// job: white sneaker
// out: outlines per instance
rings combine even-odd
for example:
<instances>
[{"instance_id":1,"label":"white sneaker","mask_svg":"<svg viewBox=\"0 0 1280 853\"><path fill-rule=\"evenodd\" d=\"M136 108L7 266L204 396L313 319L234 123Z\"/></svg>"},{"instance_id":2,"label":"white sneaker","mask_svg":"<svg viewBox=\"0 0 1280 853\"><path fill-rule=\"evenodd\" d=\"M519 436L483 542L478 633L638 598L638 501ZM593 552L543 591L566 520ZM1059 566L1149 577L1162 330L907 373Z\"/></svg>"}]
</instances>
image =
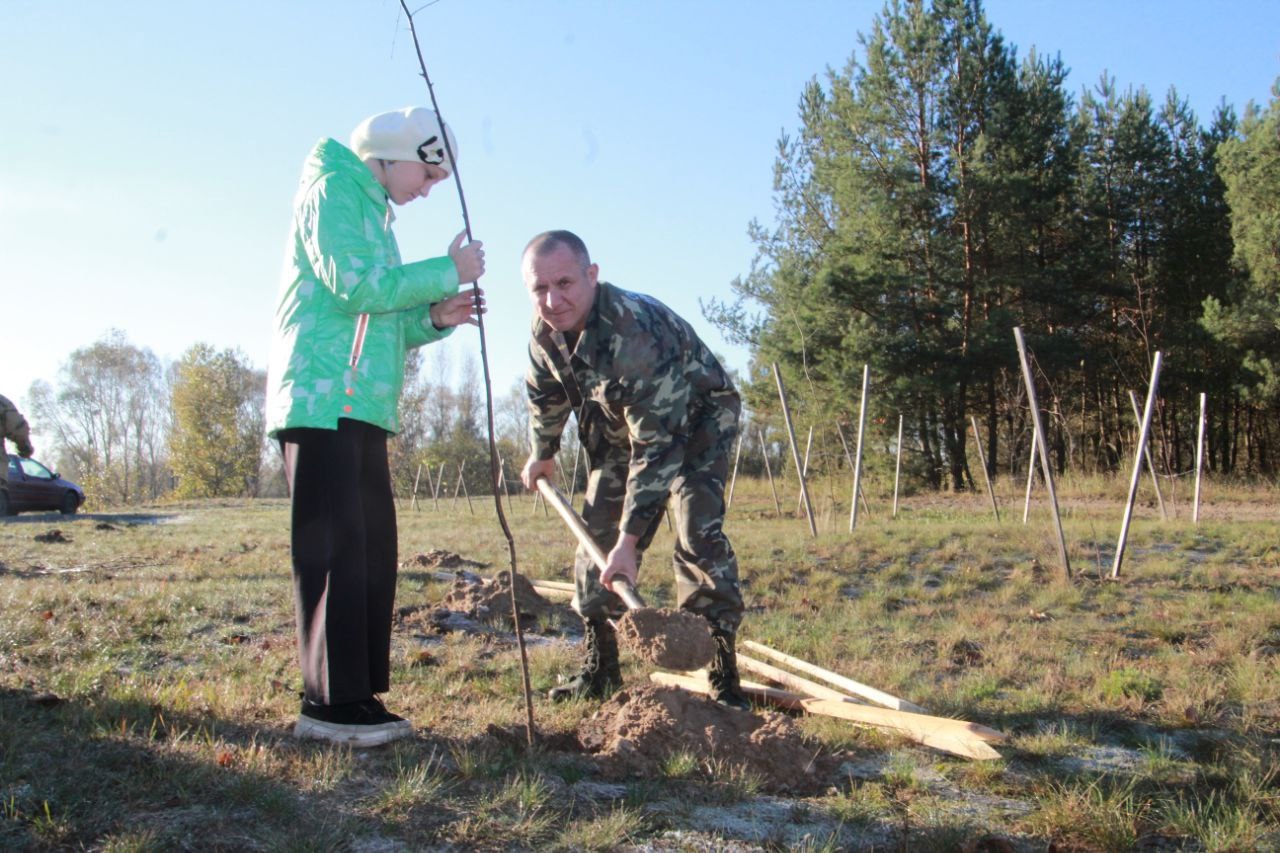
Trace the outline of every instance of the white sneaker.
<instances>
[{"instance_id":1,"label":"white sneaker","mask_svg":"<svg viewBox=\"0 0 1280 853\"><path fill-rule=\"evenodd\" d=\"M359 702L336 705L320 705L304 699L301 712L292 734L299 739L317 739L357 747L369 747L381 745L413 734L412 723L387 711L376 698Z\"/></svg>"}]
</instances>

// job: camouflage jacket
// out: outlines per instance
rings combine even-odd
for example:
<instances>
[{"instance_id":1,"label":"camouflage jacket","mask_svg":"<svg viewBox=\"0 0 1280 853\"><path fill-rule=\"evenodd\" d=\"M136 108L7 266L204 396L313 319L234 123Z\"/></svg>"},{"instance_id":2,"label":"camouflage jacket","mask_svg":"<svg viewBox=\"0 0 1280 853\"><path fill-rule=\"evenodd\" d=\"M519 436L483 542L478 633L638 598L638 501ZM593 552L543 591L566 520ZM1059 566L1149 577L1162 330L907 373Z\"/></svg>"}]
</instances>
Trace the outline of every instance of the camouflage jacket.
<instances>
[{"instance_id":1,"label":"camouflage jacket","mask_svg":"<svg viewBox=\"0 0 1280 853\"><path fill-rule=\"evenodd\" d=\"M725 422L719 410L731 410L734 424L741 401L726 371L685 320L656 299L600 282L592 310L571 354L562 335L534 318L526 383L531 419L531 440L536 459L549 459L559 450L561 435L572 410L579 407L578 420L589 454L596 455L593 443L629 449L630 463L620 529L640 536L665 504L673 480L681 469L689 431Z\"/></svg>"},{"instance_id":2,"label":"camouflage jacket","mask_svg":"<svg viewBox=\"0 0 1280 853\"><path fill-rule=\"evenodd\" d=\"M15 405L8 399L0 394L0 446L5 438L15 443L20 456L28 457L34 452L29 437L29 426L26 420Z\"/></svg>"}]
</instances>

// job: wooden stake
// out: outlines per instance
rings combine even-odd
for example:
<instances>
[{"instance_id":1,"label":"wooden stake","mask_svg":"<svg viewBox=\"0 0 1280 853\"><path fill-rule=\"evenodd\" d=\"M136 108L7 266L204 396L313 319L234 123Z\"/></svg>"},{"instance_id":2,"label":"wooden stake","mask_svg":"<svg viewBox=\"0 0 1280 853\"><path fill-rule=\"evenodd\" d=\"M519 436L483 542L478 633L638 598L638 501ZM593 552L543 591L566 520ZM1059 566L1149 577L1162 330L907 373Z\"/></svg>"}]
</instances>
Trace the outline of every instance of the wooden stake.
<instances>
[{"instance_id":1,"label":"wooden stake","mask_svg":"<svg viewBox=\"0 0 1280 853\"><path fill-rule=\"evenodd\" d=\"M758 430L758 433L762 449L766 471L770 485L777 515L781 517L781 508L769 461L769 454L764 439L764 434L762 430Z\"/></svg>"},{"instance_id":2,"label":"wooden stake","mask_svg":"<svg viewBox=\"0 0 1280 853\"><path fill-rule=\"evenodd\" d=\"M740 685L745 695L785 708L805 711L810 714L828 716L901 734L918 743L954 755L981 760L998 759L1002 757L988 742L1001 742L1007 738L1003 733L987 727L963 721L860 705L841 700L808 698L802 694L770 687L744 680ZM710 691L705 678L654 672L649 675L653 682L704 694Z\"/></svg>"},{"instance_id":3,"label":"wooden stake","mask_svg":"<svg viewBox=\"0 0 1280 853\"><path fill-rule=\"evenodd\" d=\"M1135 499L1142 468L1143 454L1146 444L1154 408L1162 357L1162 353L1156 350L1148 392L1142 416L1133 472L1131 476L1129 490L1111 574L1113 579L1119 576Z\"/></svg>"},{"instance_id":4,"label":"wooden stake","mask_svg":"<svg viewBox=\"0 0 1280 853\"><path fill-rule=\"evenodd\" d=\"M500 481L493 484L494 493L496 497L501 489L501 494L505 496L507 500L507 508L508 512L512 512L511 498L509 489L507 483L507 479L505 469L505 461L499 455L497 471Z\"/></svg>"},{"instance_id":5,"label":"wooden stake","mask_svg":"<svg viewBox=\"0 0 1280 853\"><path fill-rule=\"evenodd\" d=\"M802 465L791 416L779 368L775 361L772 368L778 390L794 462L797 471L801 494L804 504L808 523L813 537L817 538L817 530L806 483L804 469Z\"/></svg>"},{"instance_id":6,"label":"wooden stake","mask_svg":"<svg viewBox=\"0 0 1280 853\"><path fill-rule=\"evenodd\" d=\"M1058 539L1057 543L1066 581L1071 582L1071 572L1051 468L1049 462L1044 430L1042 426L1034 382L1025 350L1025 345L1020 327L1014 327L1014 333L1035 431L1040 438L1039 445L1039 452L1043 477L1050 497Z\"/></svg>"},{"instance_id":7,"label":"wooden stake","mask_svg":"<svg viewBox=\"0 0 1280 853\"><path fill-rule=\"evenodd\" d=\"M807 482L808 471L810 460L810 454L813 440L814 430L812 424L809 428L805 451L803 459L802 481ZM803 492L798 497L797 506L797 510L802 508L803 500Z\"/></svg>"},{"instance_id":8,"label":"wooden stake","mask_svg":"<svg viewBox=\"0 0 1280 853\"><path fill-rule=\"evenodd\" d=\"M734 458L733 470L726 503L726 514L732 504L741 451L743 442L745 437L741 432L738 437L737 447Z\"/></svg>"},{"instance_id":9,"label":"wooden stake","mask_svg":"<svg viewBox=\"0 0 1280 853\"><path fill-rule=\"evenodd\" d=\"M451 572L438 570L426 573L437 581L451 582L461 577L485 585L492 584L496 579L463 571ZM537 579L528 579L530 584L541 593L566 594L572 594L576 591L574 584L560 581Z\"/></svg>"},{"instance_id":10,"label":"wooden stake","mask_svg":"<svg viewBox=\"0 0 1280 853\"><path fill-rule=\"evenodd\" d=\"M1028 522L1030 499L1035 469L1035 463L1037 452L1038 432L1033 426L1031 448L1028 463L1028 471L1026 483L1026 493L1024 504L1023 525Z\"/></svg>"},{"instance_id":11,"label":"wooden stake","mask_svg":"<svg viewBox=\"0 0 1280 853\"><path fill-rule=\"evenodd\" d=\"M572 477L569 484L568 499L572 502L576 488L576 480L580 461L583 451L582 445L578 445L574 455L574 463Z\"/></svg>"},{"instance_id":12,"label":"wooden stake","mask_svg":"<svg viewBox=\"0 0 1280 853\"><path fill-rule=\"evenodd\" d=\"M784 686L805 694L810 697L842 701L850 697L842 692L786 671L738 652L736 656L739 667L743 670L755 673Z\"/></svg>"},{"instance_id":13,"label":"wooden stake","mask_svg":"<svg viewBox=\"0 0 1280 853\"><path fill-rule=\"evenodd\" d=\"M1206 423L1206 395L1203 391L1199 396L1199 419L1197 435L1197 444L1195 454L1196 473L1193 504L1193 523L1198 525L1201 490L1201 479L1203 464L1204 434Z\"/></svg>"},{"instance_id":14,"label":"wooden stake","mask_svg":"<svg viewBox=\"0 0 1280 853\"><path fill-rule=\"evenodd\" d=\"M433 495L433 508L438 509L438 500L440 491L442 487L446 463L442 462L440 465L439 471L434 484Z\"/></svg>"},{"instance_id":15,"label":"wooden stake","mask_svg":"<svg viewBox=\"0 0 1280 853\"><path fill-rule=\"evenodd\" d=\"M903 424L904 418L900 413L898 426L894 484L892 516L895 519L898 511L898 504L900 473L902 457Z\"/></svg>"},{"instance_id":16,"label":"wooden stake","mask_svg":"<svg viewBox=\"0 0 1280 853\"><path fill-rule=\"evenodd\" d=\"M977 730L982 729L1002 737L1001 733L974 724L926 715L913 714L831 700L803 699L799 702L806 712L834 717L899 733L914 741L946 753L978 760L999 760L1003 756L986 742L991 735L981 736Z\"/></svg>"},{"instance_id":17,"label":"wooden stake","mask_svg":"<svg viewBox=\"0 0 1280 853\"><path fill-rule=\"evenodd\" d=\"M851 694L895 710L917 713L926 713L924 708L815 665L750 640L743 640L742 647L792 667L822 680Z\"/></svg>"},{"instance_id":18,"label":"wooden stake","mask_svg":"<svg viewBox=\"0 0 1280 853\"><path fill-rule=\"evenodd\" d=\"M838 437L842 445L842 449L846 463L851 472L853 468L853 458L842 430L839 420L835 420L835 426Z\"/></svg>"},{"instance_id":19,"label":"wooden stake","mask_svg":"<svg viewBox=\"0 0 1280 853\"><path fill-rule=\"evenodd\" d=\"M415 477L412 493L411 505L411 509L417 510L417 500L418 488L423 466L419 463Z\"/></svg>"},{"instance_id":20,"label":"wooden stake","mask_svg":"<svg viewBox=\"0 0 1280 853\"><path fill-rule=\"evenodd\" d=\"M864 434L867 411L867 404L869 381L869 365L864 364L858 430L855 447L853 487L851 497L851 510L849 522L849 532L853 533L856 524L858 501L860 490L861 465L864 442Z\"/></svg>"},{"instance_id":21,"label":"wooden stake","mask_svg":"<svg viewBox=\"0 0 1280 853\"><path fill-rule=\"evenodd\" d=\"M531 581L535 587L550 589L565 592L572 592L576 591L575 583L541 579Z\"/></svg>"},{"instance_id":22,"label":"wooden stake","mask_svg":"<svg viewBox=\"0 0 1280 853\"><path fill-rule=\"evenodd\" d=\"M971 424L974 436L975 446L977 450L984 479L996 521L1000 522L1000 516L990 477L981 444L981 436L978 430L975 417L971 415Z\"/></svg>"},{"instance_id":23,"label":"wooden stake","mask_svg":"<svg viewBox=\"0 0 1280 853\"><path fill-rule=\"evenodd\" d=\"M1168 514L1163 500L1156 470L1154 466L1149 446L1143 448L1143 454L1157 498L1162 520L1168 521ZM1129 390L1128 395L1135 418L1140 425L1142 420L1134 392Z\"/></svg>"},{"instance_id":24,"label":"wooden stake","mask_svg":"<svg viewBox=\"0 0 1280 853\"><path fill-rule=\"evenodd\" d=\"M465 464L465 460L458 464L458 480L455 486L454 501L454 506L456 506L457 496L460 489L466 498L470 512L473 516L475 512L466 484L464 476Z\"/></svg>"},{"instance_id":25,"label":"wooden stake","mask_svg":"<svg viewBox=\"0 0 1280 853\"><path fill-rule=\"evenodd\" d=\"M432 471L430 466L427 466L425 470L427 481L427 493L429 494L433 493L434 488L433 483Z\"/></svg>"},{"instance_id":26,"label":"wooden stake","mask_svg":"<svg viewBox=\"0 0 1280 853\"><path fill-rule=\"evenodd\" d=\"M841 442L844 455L848 466L851 471L854 469L854 461L849 449L838 420L835 425L838 436ZM859 484L858 492L864 510L869 516L870 512L868 503L865 497L865 492Z\"/></svg>"}]
</instances>

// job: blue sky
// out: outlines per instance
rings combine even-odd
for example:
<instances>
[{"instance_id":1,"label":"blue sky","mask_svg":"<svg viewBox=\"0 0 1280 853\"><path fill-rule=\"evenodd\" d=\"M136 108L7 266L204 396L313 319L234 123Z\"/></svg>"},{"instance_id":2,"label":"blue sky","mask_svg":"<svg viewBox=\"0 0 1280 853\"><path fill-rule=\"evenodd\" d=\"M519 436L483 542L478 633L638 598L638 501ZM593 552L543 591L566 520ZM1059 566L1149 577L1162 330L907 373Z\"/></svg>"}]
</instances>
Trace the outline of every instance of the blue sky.
<instances>
[{"instance_id":1,"label":"blue sky","mask_svg":"<svg viewBox=\"0 0 1280 853\"><path fill-rule=\"evenodd\" d=\"M398 0L228 0L207 4L130 0L60 4L0 1L0 265L5 330L0 392L24 404L32 380L53 381L71 351L115 328L168 361L197 341L238 349L264 368L293 189L304 154L323 135L345 141L351 128L368 114L429 101ZM569 228L584 237L606 280L656 295L687 317L735 370L747 367L747 352L728 346L700 316L698 298L729 297L731 280L749 271L754 250L745 233L751 219L772 220L771 170L778 136L796 126L796 104L805 81L847 61L883 4L861 0L730 1L519 0L416 0L411 4L442 111L459 138L459 167L475 234L486 243L489 362L498 395L522 374L529 310L519 277L519 251L530 235L549 228ZM1186 0L987 0L988 17L1024 57L1030 48L1063 57L1076 96L1108 71L1121 87L1146 87L1159 102L1173 85L1205 122L1222 98L1240 110L1251 99L1265 104L1280 70L1280 2ZM440 255L462 224L453 182L398 212L397 233L405 259ZM479 340L468 328L445 344L454 363Z\"/></svg>"}]
</instances>

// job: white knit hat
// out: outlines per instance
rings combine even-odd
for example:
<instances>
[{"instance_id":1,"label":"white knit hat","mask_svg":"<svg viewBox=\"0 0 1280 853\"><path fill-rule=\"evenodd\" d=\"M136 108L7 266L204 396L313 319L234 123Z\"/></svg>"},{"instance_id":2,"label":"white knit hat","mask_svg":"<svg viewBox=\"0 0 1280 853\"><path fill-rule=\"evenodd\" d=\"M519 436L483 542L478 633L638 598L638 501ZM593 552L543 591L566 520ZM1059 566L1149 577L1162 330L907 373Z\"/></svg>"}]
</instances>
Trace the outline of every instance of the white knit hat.
<instances>
[{"instance_id":1,"label":"white knit hat","mask_svg":"<svg viewBox=\"0 0 1280 853\"><path fill-rule=\"evenodd\" d=\"M449 148L455 159L458 154L457 145L451 130L441 122L435 111L419 107L407 107L403 109L379 114L366 119L357 126L351 135L351 148L360 159L371 157L387 160L423 162L438 166L448 172L452 171L441 130L442 124L448 137Z\"/></svg>"}]
</instances>

